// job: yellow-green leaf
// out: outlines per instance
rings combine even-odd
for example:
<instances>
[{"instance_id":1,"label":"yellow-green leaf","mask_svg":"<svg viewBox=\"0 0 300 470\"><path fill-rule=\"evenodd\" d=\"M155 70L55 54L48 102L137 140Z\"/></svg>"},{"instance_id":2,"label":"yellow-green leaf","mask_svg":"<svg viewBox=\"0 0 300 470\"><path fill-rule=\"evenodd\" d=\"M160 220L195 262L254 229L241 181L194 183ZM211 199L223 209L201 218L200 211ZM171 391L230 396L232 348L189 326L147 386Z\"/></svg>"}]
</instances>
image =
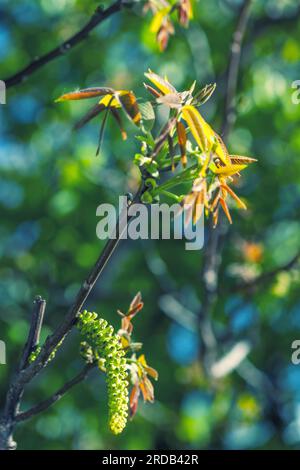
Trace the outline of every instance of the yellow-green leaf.
<instances>
[{"instance_id":1,"label":"yellow-green leaf","mask_svg":"<svg viewBox=\"0 0 300 470\"><path fill-rule=\"evenodd\" d=\"M205 121L195 107L191 106L192 105L188 105L183 107L182 112L182 116L188 125L193 136L201 150L203 152L207 151L212 145L212 137L214 134L213 130L210 127Z\"/></svg>"},{"instance_id":2,"label":"yellow-green leaf","mask_svg":"<svg viewBox=\"0 0 300 470\"><path fill-rule=\"evenodd\" d=\"M175 93L176 95L177 91L168 81L163 79L163 78L149 70L150 71L144 74L163 94Z\"/></svg>"}]
</instances>

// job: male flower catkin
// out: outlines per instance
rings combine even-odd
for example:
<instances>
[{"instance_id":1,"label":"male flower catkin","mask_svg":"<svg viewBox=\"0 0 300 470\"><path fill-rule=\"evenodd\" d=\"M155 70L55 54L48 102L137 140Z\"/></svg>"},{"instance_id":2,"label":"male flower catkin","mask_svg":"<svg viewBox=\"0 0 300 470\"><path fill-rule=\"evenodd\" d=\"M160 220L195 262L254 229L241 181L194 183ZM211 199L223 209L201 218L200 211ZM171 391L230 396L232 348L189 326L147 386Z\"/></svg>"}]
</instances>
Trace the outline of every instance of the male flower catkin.
<instances>
[{"instance_id":1,"label":"male flower catkin","mask_svg":"<svg viewBox=\"0 0 300 470\"><path fill-rule=\"evenodd\" d=\"M126 367L126 360L124 357L125 352L122 348L119 336L115 334L112 326L108 324L106 320L99 318L95 312L92 313L85 310L79 314L77 326L81 333L92 347L94 351L94 357L105 360L106 378L108 390L109 424L111 431L115 434L121 433L126 426L128 414L128 385Z\"/></svg>"}]
</instances>

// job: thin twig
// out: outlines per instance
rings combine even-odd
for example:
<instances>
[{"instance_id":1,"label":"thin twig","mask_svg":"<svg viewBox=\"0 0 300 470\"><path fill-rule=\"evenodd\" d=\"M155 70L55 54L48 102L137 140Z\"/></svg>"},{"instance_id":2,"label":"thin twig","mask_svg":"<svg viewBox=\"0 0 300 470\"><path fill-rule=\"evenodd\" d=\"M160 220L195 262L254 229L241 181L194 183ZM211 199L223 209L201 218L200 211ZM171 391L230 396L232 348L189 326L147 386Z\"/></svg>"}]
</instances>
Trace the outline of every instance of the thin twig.
<instances>
[{"instance_id":1,"label":"thin twig","mask_svg":"<svg viewBox=\"0 0 300 470\"><path fill-rule=\"evenodd\" d=\"M72 36L61 44L42 56L35 59L20 71L4 80L7 88L17 85L25 81L32 74L56 58L68 53L72 48L86 39L90 32L96 28L96 27L114 14L120 11L122 6L122 0L118 0L107 8L103 10L101 7L98 7L85 26ZM124 6L131 6L127 2Z\"/></svg>"},{"instance_id":2,"label":"thin twig","mask_svg":"<svg viewBox=\"0 0 300 470\"><path fill-rule=\"evenodd\" d=\"M242 45L248 22L252 0L245 0L241 8L236 29L233 35L227 78L227 89L225 103L224 120L222 128L222 135L224 140L226 140L231 128L235 122L236 114L235 110L236 106L236 94L241 55L242 49Z\"/></svg>"},{"instance_id":3,"label":"thin twig","mask_svg":"<svg viewBox=\"0 0 300 470\"><path fill-rule=\"evenodd\" d=\"M78 313L87 299L95 284L112 255L124 233L132 216L127 216L127 212L125 216L121 215L121 219L126 218L126 220L118 220L115 230L115 237L109 239L87 278L83 283L74 301L62 323L58 326L52 335L48 336L36 360L25 368L16 373L11 383L6 397L6 401L4 411L0 421L0 449L15 448L16 444L13 440L12 435L18 413L21 400L25 386L34 378L47 363L51 354L55 349L63 338L69 333L76 322ZM139 189L131 204L132 205L140 202L142 194L146 189L145 180L149 174L142 169L142 182ZM156 141L161 143L167 138L168 134L163 130Z\"/></svg>"},{"instance_id":4,"label":"thin twig","mask_svg":"<svg viewBox=\"0 0 300 470\"><path fill-rule=\"evenodd\" d=\"M113 254L121 239L123 234L126 229L131 218L130 215L124 224L118 220L116 228L115 238L110 238L107 242L97 261L91 270L87 278L83 283L75 299L66 316L62 322L57 328L52 335L47 338L37 359L24 373L24 377L26 377L26 381L28 381L40 371L46 364L51 353L59 343L70 331L76 322L78 312L79 312L90 294L93 288L108 262ZM141 195L144 190L144 184L143 182L131 205L139 202ZM117 229L122 226L121 232Z\"/></svg>"},{"instance_id":5,"label":"thin twig","mask_svg":"<svg viewBox=\"0 0 300 470\"><path fill-rule=\"evenodd\" d=\"M31 353L39 343L40 334L44 316L46 305L46 301L39 296L37 296L34 301L34 306L28 338L23 351L19 366L20 371L21 370L26 367L29 357Z\"/></svg>"},{"instance_id":6,"label":"thin twig","mask_svg":"<svg viewBox=\"0 0 300 470\"><path fill-rule=\"evenodd\" d=\"M39 355L38 359L25 373L26 381L28 381L39 372L40 369L45 366L51 353L59 343L72 328L75 324L78 312L79 312L84 304L107 263L111 257L129 223L131 216L128 217L125 222L119 221L117 222L115 238L112 238L108 240L102 252L87 278L82 285L72 306L62 323L51 336L48 337ZM160 133L155 142L153 153L150 157L153 157L158 145L162 145L169 135L165 130L171 126L167 124ZM142 182L140 187L131 204L132 205L140 202L142 194L146 190L145 181L147 174L142 174ZM122 227L121 232L117 231L119 227Z\"/></svg>"},{"instance_id":7,"label":"thin twig","mask_svg":"<svg viewBox=\"0 0 300 470\"><path fill-rule=\"evenodd\" d=\"M96 366L96 362L91 364L88 364L83 368L81 372L72 379L64 384L62 387L47 399L42 401L33 407L26 411L18 413L15 418L15 421L18 422L24 421L29 419L46 410L59 400L72 388L81 382L85 380L90 371Z\"/></svg>"},{"instance_id":8,"label":"thin twig","mask_svg":"<svg viewBox=\"0 0 300 470\"><path fill-rule=\"evenodd\" d=\"M20 404L26 384L30 382L34 376L38 374L42 368L46 366L49 357L62 339L69 333L76 321L77 315L93 288L96 282L113 253L120 240L121 234L116 229L116 238L108 240L101 254L92 269L87 279L82 285L75 300L63 322L58 326L52 335L48 337L39 354L36 360L25 368L19 368L15 374L9 386L3 413L0 420L0 449L12 449L16 448L16 444L13 439L12 435L16 422L16 416L18 415ZM139 200L143 186L142 185L136 196L134 202Z\"/></svg>"}]
</instances>

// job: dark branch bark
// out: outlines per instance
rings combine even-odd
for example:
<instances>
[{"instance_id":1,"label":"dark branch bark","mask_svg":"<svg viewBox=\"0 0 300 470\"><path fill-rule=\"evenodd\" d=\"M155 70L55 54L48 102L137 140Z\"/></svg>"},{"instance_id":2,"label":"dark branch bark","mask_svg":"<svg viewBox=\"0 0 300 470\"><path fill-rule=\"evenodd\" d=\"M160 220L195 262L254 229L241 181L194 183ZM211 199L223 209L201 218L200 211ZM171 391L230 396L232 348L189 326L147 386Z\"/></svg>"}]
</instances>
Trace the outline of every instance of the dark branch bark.
<instances>
[{"instance_id":1,"label":"dark branch bark","mask_svg":"<svg viewBox=\"0 0 300 470\"><path fill-rule=\"evenodd\" d=\"M23 379L26 383L32 379L46 364L51 353L59 343L70 331L74 325L78 314L93 288L95 284L112 255L129 223L130 217L125 221L120 219L117 223L116 232L116 237L108 240L101 254L92 269L89 275L82 285L72 306L61 324L52 335L48 337L36 361L23 372ZM131 205L140 202L142 194L146 189L144 180L149 176L146 174L142 174L142 182L140 187L131 204ZM150 157L154 158L157 145L162 145L169 135L166 131L166 126L157 138L155 142L153 153ZM122 227L121 232L117 228Z\"/></svg>"},{"instance_id":2,"label":"dark branch bark","mask_svg":"<svg viewBox=\"0 0 300 470\"><path fill-rule=\"evenodd\" d=\"M90 32L103 22L114 14L120 11L122 4L122 0L118 0L107 8L103 10L100 6L97 9L90 19L82 29L61 44L44 55L34 60L20 71L4 80L7 88L17 85L25 81L32 74L55 59L69 52L72 48L86 39ZM128 6L131 4L127 3L123 6Z\"/></svg>"},{"instance_id":3,"label":"dark branch bark","mask_svg":"<svg viewBox=\"0 0 300 470\"><path fill-rule=\"evenodd\" d=\"M34 308L30 328L28 338L23 351L19 367L20 370L24 369L27 365L29 357L31 353L36 347L39 343L40 334L44 316L46 305L46 301L39 296L37 296L34 301Z\"/></svg>"},{"instance_id":4,"label":"dark branch bark","mask_svg":"<svg viewBox=\"0 0 300 470\"><path fill-rule=\"evenodd\" d=\"M97 364L93 363L92 364L88 364L83 368L81 372L72 379L64 384L60 389L47 399L42 401L35 406L28 410L23 412L18 413L15 418L15 421L18 422L24 421L29 419L46 410L59 400L72 388L78 384L85 380L89 373Z\"/></svg>"},{"instance_id":5,"label":"dark branch bark","mask_svg":"<svg viewBox=\"0 0 300 470\"><path fill-rule=\"evenodd\" d=\"M12 434L16 415L17 415L24 390L25 383L19 380L20 375L27 364L29 356L34 347L38 344L46 303L39 295L34 301L34 307L28 336L20 361L17 372L15 373L8 390L3 414L0 421L0 450L7 449L12 450L16 448L16 444L13 439Z\"/></svg>"},{"instance_id":6,"label":"dark branch bark","mask_svg":"<svg viewBox=\"0 0 300 470\"><path fill-rule=\"evenodd\" d=\"M19 409L21 400L26 384L32 380L41 370L47 363L51 354L60 342L70 331L75 324L77 315L93 288L96 282L113 253L119 242L122 234L117 231L115 239L109 239L87 278L83 283L72 306L62 323L46 341L42 348L40 353L35 361L26 368L19 367L12 380L7 393L4 411L0 421L0 449L12 449L16 448L16 444L13 440L12 435ZM143 185L136 195L135 202L139 200Z\"/></svg>"},{"instance_id":7,"label":"dark branch bark","mask_svg":"<svg viewBox=\"0 0 300 470\"><path fill-rule=\"evenodd\" d=\"M5 409L0 421L0 449L12 449L16 448L16 444L13 440L12 434L16 423L16 418L19 412L20 403L25 386L45 367L51 354L55 349L63 338L69 333L76 322L77 316L92 290L95 284L112 255L129 223L131 217L127 217L127 213L121 216L121 220L117 222L115 237L108 240L103 250L87 278L83 283L77 295L64 320L57 328L52 335L47 338L36 360L25 368L17 371L9 387L6 399ZM142 182L140 187L131 204L131 205L140 202L142 194L146 189L145 180L149 174L142 172ZM154 144L161 143L165 140L168 136L164 128Z\"/></svg>"},{"instance_id":8,"label":"dark branch bark","mask_svg":"<svg viewBox=\"0 0 300 470\"><path fill-rule=\"evenodd\" d=\"M227 76L227 89L225 103L224 117L222 131L223 138L226 142L229 133L235 121L236 117L235 104L239 70L242 50L242 45L248 22L252 0L245 0L241 8L235 32L234 31L231 47L229 64Z\"/></svg>"},{"instance_id":9,"label":"dark branch bark","mask_svg":"<svg viewBox=\"0 0 300 470\"><path fill-rule=\"evenodd\" d=\"M60 342L70 331L76 322L78 312L81 310L97 281L114 252L120 241L122 234L125 230L130 219L129 218L123 228L123 232L116 231L116 237L109 239L95 264L92 268L87 278L83 283L74 301L62 323L58 326L52 335L48 336L36 361L30 365L24 370L20 372L19 377L20 382L26 384L46 365L50 355ZM144 189L143 183L132 204L139 202L141 193Z\"/></svg>"}]
</instances>

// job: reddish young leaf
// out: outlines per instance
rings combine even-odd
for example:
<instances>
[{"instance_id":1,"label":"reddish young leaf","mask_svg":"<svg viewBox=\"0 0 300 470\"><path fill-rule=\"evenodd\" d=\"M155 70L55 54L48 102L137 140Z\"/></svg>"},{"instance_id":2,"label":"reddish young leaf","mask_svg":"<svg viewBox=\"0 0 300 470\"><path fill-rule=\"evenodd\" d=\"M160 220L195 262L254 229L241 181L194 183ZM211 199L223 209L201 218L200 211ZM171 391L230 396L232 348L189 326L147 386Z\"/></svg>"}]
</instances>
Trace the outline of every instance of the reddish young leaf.
<instances>
[{"instance_id":1,"label":"reddish young leaf","mask_svg":"<svg viewBox=\"0 0 300 470\"><path fill-rule=\"evenodd\" d=\"M184 126L179 120L176 125L177 127L178 143L180 148L181 158L182 165L185 167L187 163L186 150L186 144L187 140L186 131Z\"/></svg>"},{"instance_id":2,"label":"reddish young leaf","mask_svg":"<svg viewBox=\"0 0 300 470\"><path fill-rule=\"evenodd\" d=\"M140 394L140 389L138 385L139 384L135 384L132 389L130 395L129 401L130 411L130 417L133 418L137 411L139 398Z\"/></svg>"}]
</instances>

